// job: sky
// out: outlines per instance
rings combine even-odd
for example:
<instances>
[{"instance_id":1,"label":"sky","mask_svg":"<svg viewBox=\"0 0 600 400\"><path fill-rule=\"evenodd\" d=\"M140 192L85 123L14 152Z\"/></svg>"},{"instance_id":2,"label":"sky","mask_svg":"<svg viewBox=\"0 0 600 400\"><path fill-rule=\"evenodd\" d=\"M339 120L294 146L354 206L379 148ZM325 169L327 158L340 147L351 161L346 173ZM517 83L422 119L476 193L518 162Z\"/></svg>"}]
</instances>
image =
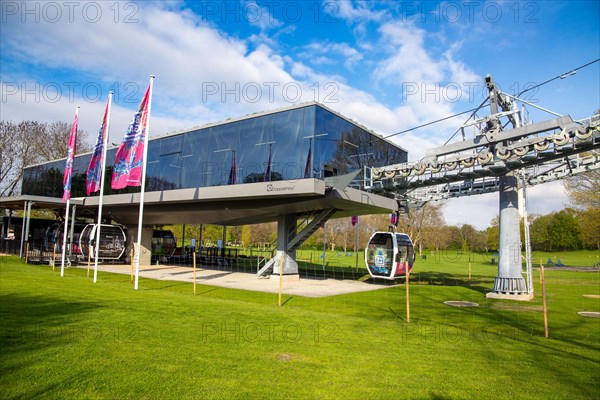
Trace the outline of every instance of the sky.
<instances>
[{"instance_id":1,"label":"sky","mask_svg":"<svg viewBox=\"0 0 600 400\"><path fill-rule=\"evenodd\" d=\"M28 1L0 1L0 46L1 120L72 121L75 107L80 106L79 127L88 132L90 143L95 139L109 91L114 91L109 142L119 143L153 73L156 77L152 103L151 137L196 126L315 100L382 135L386 136L479 106L486 96L483 78L489 73L504 92L514 94L600 58L600 1L465 1L433 2L392 1L142 1ZM600 61L524 94L524 100L576 119L588 117L600 107ZM488 194L446 201L445 220L450 225L471 224L483 230L498 213L498 194ZM442 145L465 120L465 115L389 138L409 151L409 160L419 160L428 148ZM543 214L564 208L569 202L560 181L534 187L529 190L528 213ZM528 108L532 121L550 119L551 115Z\"/></svg>"}]
</instances>

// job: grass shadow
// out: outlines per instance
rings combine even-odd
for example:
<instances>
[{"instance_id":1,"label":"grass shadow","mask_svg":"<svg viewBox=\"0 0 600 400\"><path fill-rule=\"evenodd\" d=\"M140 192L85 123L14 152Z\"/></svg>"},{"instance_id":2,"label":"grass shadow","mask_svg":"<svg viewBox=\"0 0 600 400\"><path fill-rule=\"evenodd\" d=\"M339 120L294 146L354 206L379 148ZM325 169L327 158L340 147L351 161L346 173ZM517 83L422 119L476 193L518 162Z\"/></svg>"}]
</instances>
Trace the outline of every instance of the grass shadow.
<instances>
[{"instance_id":1,"label":"grass shadow","mask_svg":"<svg viewBox=\"0 0 600 400\"><path fill-rule=\"evenodd\" d=\"M291 296L287 298L281 305L282 307L287 304L287 303L293 299L293 296Z\"/></svg>"}]
</instances>

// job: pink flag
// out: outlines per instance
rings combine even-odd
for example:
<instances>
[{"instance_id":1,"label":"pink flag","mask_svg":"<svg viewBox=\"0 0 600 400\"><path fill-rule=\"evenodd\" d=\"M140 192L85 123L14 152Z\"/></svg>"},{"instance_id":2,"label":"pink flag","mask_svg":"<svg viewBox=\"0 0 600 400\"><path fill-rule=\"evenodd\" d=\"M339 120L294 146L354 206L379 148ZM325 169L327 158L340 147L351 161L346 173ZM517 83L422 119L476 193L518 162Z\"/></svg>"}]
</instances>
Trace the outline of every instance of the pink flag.
<instances>
[{"instance_id":1,"label":"pink flag","mask_svg":"<svg viewBox=\"0 0 600 400\"><path fill-rule=\"evenodd\" d=\"M76 141L78 126L78 107L71 128L68 145L68 153L64 172L63 185L63 189L64 189L62 201L66 202L70 199L71 195L71 186L72 180L73 164L76 148Z\"/></svg>"},{"instance_id":2,"label":"pink flag","mask_svg":"<svg viewBox=\"0 0 600 400\"><path fill-rule=\"evenodd\" d=\"M392 213L390 216L390 223L395 226L399 225L398 224L398 214L396 213Z\"/></svg>"},{"instance_id":3,"label":"pink flag","mask_svg":"<svg viewBox=\"0 0 600 400\"><path fill-rule=\"evenodd\" d=\"M118 148L114 164L111 185L112 189L121 189L130 186L141 186L143 168L144 140L146 133L148 121L148 113L150 86L148 88L139 106L138 110L134 115L133 119L128 128L123 140Z\"/></svg>"},{"instance_id":4,"label":"pink flag","mask_svg":"<svg viewBox=\"0 0 600 400\"><path fill-rule=\"evenodd\" d=\"M101 127L100 127L94 151L88 167L86 183L86 193L88 196L92 193L99 191L103 165L103 151L105 138L108 130L107 119L109 107L109 103L107 102Z\"/></svg>"}]
</instances>

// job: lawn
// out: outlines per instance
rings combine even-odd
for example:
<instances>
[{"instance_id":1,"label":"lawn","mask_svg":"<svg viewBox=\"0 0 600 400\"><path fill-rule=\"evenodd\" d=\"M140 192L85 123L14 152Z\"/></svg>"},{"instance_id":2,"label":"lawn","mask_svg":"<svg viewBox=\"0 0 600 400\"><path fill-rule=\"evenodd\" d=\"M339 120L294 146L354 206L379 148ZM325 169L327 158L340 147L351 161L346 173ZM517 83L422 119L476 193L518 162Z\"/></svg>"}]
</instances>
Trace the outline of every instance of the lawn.
<instances>
[{"instance_id":1,"label":"lawn","mask_svg":"<svg viewBox=\"0 0 600 400\"><path fill-rule=\"evenodd\" d=\"M372 398L443 399L489 398L502 399L597 399L600 395L600 319L579 317L577 311L600 311L600 299L583 295L600 295L600 273L553 270L546 271L549 314L550 338L544 339L539 277L535 272L536 296L531 303L485 299L484 291L492 287L496 269L487 256L471 257L471 280L468 275L468 258L460 255L428 255L426 260L419 259L411 276L411 323L405 319L405 285L387 285L381 290L315 299L284 295L284 307L277 307L277 295L199 285L198 295L193 297L191 283L141 280L138 292L132 289L128 276L101 273L95 285L82 269L67 269L64 278L47 266L26 265L17 258L0 256L0 397L8 399L50 398L139 399L244 399L251 398L292 399L368 399ZM481 304L476 308L454 308L442 304L447 300L469 300ZM584 259L586 255L565 254L560 261ZM352 258L345 265L355 265L352 256L335 254L341 259Z\"/></svg>"}]
</instances>

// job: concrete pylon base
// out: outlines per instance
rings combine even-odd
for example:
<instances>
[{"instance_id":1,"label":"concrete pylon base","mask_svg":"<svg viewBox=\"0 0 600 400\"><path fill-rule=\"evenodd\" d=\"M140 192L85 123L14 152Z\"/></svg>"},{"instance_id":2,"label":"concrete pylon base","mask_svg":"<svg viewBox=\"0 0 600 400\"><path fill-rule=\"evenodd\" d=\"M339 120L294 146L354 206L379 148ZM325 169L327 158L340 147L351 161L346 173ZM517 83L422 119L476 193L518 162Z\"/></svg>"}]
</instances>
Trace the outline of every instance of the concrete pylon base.
<instances>
[{"instance_id":1,"label":"concrete pylon base","mask_svg":"<svg viewBox=\"0 0 600 400\"><path fill-rule=\"evenodd\" d=\"M495 278L493 292L498 293L520 294L528 292L526 283L523 277L497 277Z\"/></svg>"},{"instance_id":2,"label":"concrete pylon base","mask_svg":"<svg viewBox=\"0 0 600 400\"><path fill-rule=\"evenodd\" d=\"M289 254L290 253L285 253L281 251L277 251L275 258L275 262L273 268L273 274L278 276L279 274L280 265L283 264L283 270L282 275L298 275L298 265L294 257ZM281 263L281 257L283 257L283 263Z\"/></svg>"},{"instance_id":3,"label":"concrete pylon base","mask_svg":"<svg viewBox=\"0 0 600 400\"><path fill-rule=\"evenodd\" d=\"M534 297L533 293L518 294L500 293L494 292L490 292L486 294L486 298L497 299L508 300L525 301L529 301L533 299Z\"/></svg>"}]
</instances>

